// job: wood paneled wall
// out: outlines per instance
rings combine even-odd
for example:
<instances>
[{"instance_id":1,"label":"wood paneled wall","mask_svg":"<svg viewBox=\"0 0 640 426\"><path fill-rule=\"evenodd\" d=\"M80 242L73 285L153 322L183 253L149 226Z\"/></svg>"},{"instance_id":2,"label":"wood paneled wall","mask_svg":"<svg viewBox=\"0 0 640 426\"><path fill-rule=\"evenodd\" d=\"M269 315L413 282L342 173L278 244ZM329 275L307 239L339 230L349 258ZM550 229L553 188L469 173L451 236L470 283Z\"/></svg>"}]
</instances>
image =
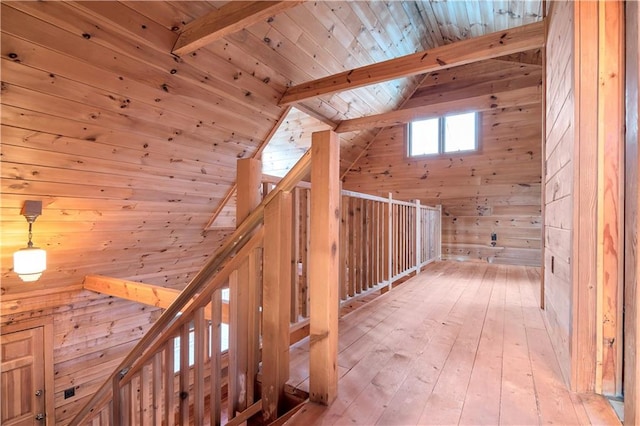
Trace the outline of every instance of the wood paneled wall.
<instances>
[{"instance_id":1,"label":"wood paneled wall","mask_svg":"<svg viewBox=\"0 0 640 426\"><path fill-rule=\"evenodd\" d=\"M632 424L640 424L640 257L638 251L638 243L640 235L640 177L639 170L640 160L638 147L640 99L639 95L640 81L640 33L638 29L640 22L640 3L632 3L626 7L626 93L627 137L625 154L626 158L625 175L626 182L625 205L625 267L624 322L624 376L625 422Z\"/></svg>"},{"instance_id":2,"label":"wood paneled wall","mask_svg":"<svg viewBox=\"0 0 640 426\"><path fill-rule=\"evenodd\" d=\"M394 198L405 200L419 199L426 205L443 205L443 258L539 266L541 254L541 105L536 104L506 108L496 108L482 113L480 151L474 154L448 155L430 159L408 159L405 153L404 125L385 129L345 177L343 188L383 196L392 191ZM538 86L541 78L540 66L496 61L448 70L430 75L408 104L413 106L438 99L464 99L465 93L490 93L502 84L513 88L530 85ZM491 233L497 233L497 245L491 246Z\"/></svg>"},{"instance_id":3,"label":"wood paneled wall","mask_svg":"<svg viewBox=\"0 0 640 426\"><path fill-rule=\"evenodd\" d=\"M571 326L572 280L573 214L574 132L574 90L572 81L573 69L573 37L574 7L573 2L553 2L548 17L549 23L547 40L546 101L546 130L545 237L544 298L545 312L549 333L566 380L570 377L570 330Z\"/></svg>"},{"instance_id":4,"label":"wood paneled wall","mask_svg":"<svg viewBox=\"0 0 640 426\"><path fill-rule=\"evenodd\" d=\"M160 314L159 309L83 290L73 290L52 294L46 291L35 292L27 299L3 300L0 318L0 328L26 320L48 317L53 317L53 344L54 379L55 425L66 425L117 366L121 360L136 343ZM64 390L74 388L75 396L64 399Z\"/></svg>"},{"instance_id":5,"label":"wood paneled wall","mask_svg":"<svg viewBox=\"0 0 640 426\"><path fill-rule=\"evenodd\" d=\"M622 3L616 2L552 2L550 9L547 51L547 115L545 205L545 304L547 325L565 378L574 391L620 395L622 370L622 269L624 252L622 239L623 173L622 159L624 142L623 110L624 106L624 55L622 37L624 24Z\"/></svg>"},{"instance_id":6,"label":"wood paneled wall","mask_svg":"<svg viewBox=\"0 0 640 426\"><path fill-rule=\"evenodd\" d=\"M223 234L201 232L208 219L235 178L235 161L253 150L277 120L281 109L275 106L278 90L250 75L234 80L233 74L208 74L205 69L230 69L222 58L202 53L188 63L170 55L171 43L177 35L171 28L171 22L189 21L203 12L196 4L178 6L167 23L141 4L108 3L20 3L2 4L2 290L5 296L33 290L63 288L78 284L85 274L95 273L139 280L160 285L184 286L218 245ZM10 253L26 244L26 222L19 214L24 199L43 199L43 213L34 224L34 243L47 250L49 266L41 280L26 286L11 271ZM253 87L251 96L245 96L242 87Z\"/></svg>"}]
</instances>

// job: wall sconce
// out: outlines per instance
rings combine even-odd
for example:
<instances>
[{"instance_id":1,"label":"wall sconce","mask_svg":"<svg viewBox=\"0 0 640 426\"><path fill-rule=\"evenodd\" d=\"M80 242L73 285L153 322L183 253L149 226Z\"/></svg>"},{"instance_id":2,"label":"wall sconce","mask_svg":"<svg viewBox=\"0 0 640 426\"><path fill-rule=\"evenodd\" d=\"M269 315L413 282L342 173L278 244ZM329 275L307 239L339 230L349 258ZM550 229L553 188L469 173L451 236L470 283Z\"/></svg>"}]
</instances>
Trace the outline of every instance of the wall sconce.
<instances>
[{"instance_id":1,"label":"wall sconce","mask_svg":"<svg viewBox=\"0 0 640 426\"><path fill-rule=\"evenodd\" d=\"M33 247L32 238L32 226L37 217L42 214L42 202L29 200L24 203L20 214L24 215L29 225L28 232L28 244L26 248L23 248L15 252L13 257L14 265L14 272L18 274L21 279L26 282L32 282L38 280L46 268L46 251L37 247Z\"/></svg>"}]
</instances>

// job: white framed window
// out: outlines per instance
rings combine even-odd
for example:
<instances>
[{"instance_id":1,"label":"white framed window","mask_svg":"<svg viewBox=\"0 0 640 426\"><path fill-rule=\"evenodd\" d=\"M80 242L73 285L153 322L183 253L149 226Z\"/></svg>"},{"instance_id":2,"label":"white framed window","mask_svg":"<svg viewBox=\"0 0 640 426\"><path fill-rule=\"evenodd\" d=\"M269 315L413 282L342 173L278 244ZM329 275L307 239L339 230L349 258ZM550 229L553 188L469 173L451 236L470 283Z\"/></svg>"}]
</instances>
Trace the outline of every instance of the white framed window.
<instances>
[{"instance_id":1,"label":"white framed window","mask_svg":"<svg viewBox=\"0 0 640 426\"><path fill-rule=\"evenodd\" d=\"M407 153L409 157L419 157L432 155L471 152L478 150L479 130L479 114L474 112L451 115L410 122L407 126Z\"/></svg>"}]
</instances>

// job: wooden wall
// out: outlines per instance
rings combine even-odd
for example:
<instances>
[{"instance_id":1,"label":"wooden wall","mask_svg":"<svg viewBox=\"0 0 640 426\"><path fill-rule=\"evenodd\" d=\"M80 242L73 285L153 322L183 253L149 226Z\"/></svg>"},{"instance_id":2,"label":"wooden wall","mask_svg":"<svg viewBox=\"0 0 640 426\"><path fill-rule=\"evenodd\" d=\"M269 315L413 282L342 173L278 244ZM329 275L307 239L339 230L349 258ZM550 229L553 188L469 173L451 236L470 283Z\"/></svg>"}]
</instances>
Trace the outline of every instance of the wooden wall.
<instances>
[{"instance_id":1,"label":"wooden wall","mask_svg":"<svg viewBox=\"0 0 640 426\"><path fill-rule=\"evenodd\" d=\"M73 290L55 293L41 292L33 294L27 299L2 300L2 311L0 317L0 327L49 316L53 318L53 351L54 387L55 425L66 425L73 416L86 402L119 364L122 358L137 342L159 315L160 310L84 290ZM65 399L63 392L67 389L74 389L75 396Z\"/></svg>"},{"instance_id":2,"label":"wooden wall","mask_svg":"<svg viewBox=\"0 0 640 426\"><path fill-rule=\"evenodd\" d=\"M539 20L540 1L515 4L513 12L494 11L489 3L478 4L474 13L485 25L453 25L433 16L447 16L458 11L468 19L467 9L426 2L306 2L272 19L248 27L180 59L170 53L174 42L185 24L218 8L223 2L1 2L2 124L0 291L3 323L41 315L54 316L57 421L63 424L98 380L142 333L156 314L131 303L115 300L83 291L80 285L85 274L98 274L180 288L192 278L225 237L227 231L202 231L235 179L236 159L248 157L258 149L285 111L276 104L287 86L467 37ZM392 110L415 88L418 76L307 101L304 107L330 119L338 120ZM37 283L25 284L12 272L12 253L26 244L27 224L19 213L24 200L43 200L43 213L34 224L34 243L48 251L48 269ZM342 147L342 171L360 154L372 132L346 135ZM63 400L60 393L70 385L79 386L75 399ZM536 184L514 188L514 193L535 193Z\"/></svg>"},{"instance_id":3,"label":"wooden wall","mask_svg":"<svg viewBox=\"0 0 640 426\"><path fill-rule=\"evenodd\" d=\"M624 373L624 409L625 422L632 424L640 424L640 280L640 257L638 253L638 242L640 235L640 179L639 169L640 160L638 147L640 99L639 95L640 79L640 33L638 29L640 22L640 3L630 3L626 9L626 101L627 126L625 178L627 183L625 197L625 278Z\"/></svg>"},{"instance_id":4,"label":"wooden wall","mask_svg":"<svg viewBox=\"0 0 640 426\"><path fill-rule=\"evenodd\" d=\"M424 205L443 205L443 257L449 259L531 265L539 265L541 260L541 104L537 102L523 106L496 107L482 113L480 152L466 155L448 155L431 159L408 159L405 154L404 137L404 125L384 129L363 156L345 177L343 188L383 196L391 192L394 198L405 200L420 199ZM499 60L460 67L429 75L406 106L414 106L439 100L462 99L470 94L486 93L490 96L502 86L514 89L524 87L539 87L541 80L541 66ZM491 233L497 233L497 247L491 247Z\"/></svg>"},{"instance_id":5,"label":"wooden wall","mask_svg":"<svg viewBox=\"0 0 640 426\"><path fill-rule=\"evenodd\" d=\"M546 142L545 223L544 296L545 314L551 339L566 380L570 377L570 344L572 289L572 271L573 189L574 121L573 54L573 2L553 2L548 17L546 88Z\"/></svg>"},{"instance_id":6,"label":"wooden wall","mask_svg":"<svg viewBox=\"0 0 640 426\"><path fill-rule=\"evenodd\" d=\"M262 170L264 174L282 177L292 168L299 159L311 146L311 138L313 133L325 130L329 130L330 126L318 120L299 110L294 107L289 112L269 143L265 148L262 155Z\"/></svg>"},{"instance_id":7,"label":"wooden wall","mask_svg":"<svg viewBox=\"0 0 640 426\"><path fill-rule=\"evenodd\" d=\"M549 11L546 71L547 104L546 117L545 248L545 275L544 288L547 325L564 377L575 391L619 395L622 391L622 288L624 253L622 233L624 170L622 161L624 144L624 93L623 6L618 2L552 2Z\"/></svg>"}]
</instances>

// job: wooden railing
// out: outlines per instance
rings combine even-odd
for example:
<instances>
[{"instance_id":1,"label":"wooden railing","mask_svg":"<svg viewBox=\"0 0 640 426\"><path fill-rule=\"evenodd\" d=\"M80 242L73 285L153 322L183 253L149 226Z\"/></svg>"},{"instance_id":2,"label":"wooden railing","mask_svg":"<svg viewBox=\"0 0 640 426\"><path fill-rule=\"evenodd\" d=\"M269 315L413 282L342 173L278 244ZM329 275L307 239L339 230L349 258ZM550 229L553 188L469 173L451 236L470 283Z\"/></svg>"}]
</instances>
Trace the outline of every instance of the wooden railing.
<instances>
[{"instance_id":1,"label":"wooden railing","mask_svg":"<svg viewBox=\"0 0 640 426\"><path fill-rule=\"evenodd\" d=\"M339 190L337 158L329 158L328 151L338 152L336 135L318 140L315 159L309 150L284 179L263 183L263 200L239 226L201 271L177 297L70 424L117 425L239 424L261 411L264 421L275 421L282 406L282 392L288 377L288 349L293 337L289 332L302 324L310 324L298 338L311 333L314 349L310 357L311 397L324 404L335 397L336 363L331 357L337 357L337 303L380 289L413 272L440 256L440 209L411 203ZM223 318L222 290L230 287L228 349L224 360L221 346ZM301 181L309 172L313 161L318 185L312 191L309 184ZM253 187L254 177L243 180L242 188ZM228 397L223 399L223 383ZM327 373L327 380L317 377ZM257 379L261 367L261 384Z\"/></svg>"},{"instance_id":2,"label":"wooden railing","mask_svg":"<svg viewBox=\"0 0 640 426\"><path fill-rule=\"evenodd\" d=\"M342 300L346 301L351 297L389 286L400 279L417 272L428 263L441 259L441 207L422 206L419 202L409 202L394 200L390 193L388 198L379 197L342 190L342 215L341 254L343 258L341 276L341 284Z\"/></svg>"},{"instance_id":3,"label":"wooden railing","mask_svg":"<svg viewBox=\"0 0 640 426\"><path fill-rule=\"evenodd\" d=\"M309 173L312 153L308 151L289 173L249 216L242 222L212 258L165 311L102 386L72 421L71 425L88 424L116 424L120 425L139 424L189 424L191 419L205 419L205 399L208 399L208 417L211 424L221 424L221 369L220 329L222 308L221 289L227 285L230 277L247 258L252 265L257 261L263 242L264 229L260 226L270 205L279 203L282 196L292 190L300 180ZM258 400L241 413L230 412L228 424L237 424L261 410L262 404ZM210 311L210 322L205 320L205 308L208 304ZM251 340L258 344L259 336L256 332ZM179 365L179 375L175 374L174 364ZM256 275L261 272L259 267L252 267ZM229 336L231 340L248 336ZM251 376L257 376L257 365ZM177 351L179 361L173 360ZM259 306L252 310L257 314Z\"/></svg>"},{"instance_id":4,"label":"wooden railing","mask_svg":"<svg viewBox=\"0 0 640 426\"><path fill-rule=\"evenodd\" d=\"M413 202L394 200L391 195L385 198L341 189L340 223L340 299L342 304L346 304L353 298L377 291L413 273L419 272L422 267L441 258L441 207L432 207ZM293 240L291 310L290 320L293 324L304 322L309 316L308 286L309 282L308 263L310 183L300 182L292 192L293 198L292 228ZM267 194L281 179L277 177L264 175L262 194Z\"/></svg>"}]
</instances>

